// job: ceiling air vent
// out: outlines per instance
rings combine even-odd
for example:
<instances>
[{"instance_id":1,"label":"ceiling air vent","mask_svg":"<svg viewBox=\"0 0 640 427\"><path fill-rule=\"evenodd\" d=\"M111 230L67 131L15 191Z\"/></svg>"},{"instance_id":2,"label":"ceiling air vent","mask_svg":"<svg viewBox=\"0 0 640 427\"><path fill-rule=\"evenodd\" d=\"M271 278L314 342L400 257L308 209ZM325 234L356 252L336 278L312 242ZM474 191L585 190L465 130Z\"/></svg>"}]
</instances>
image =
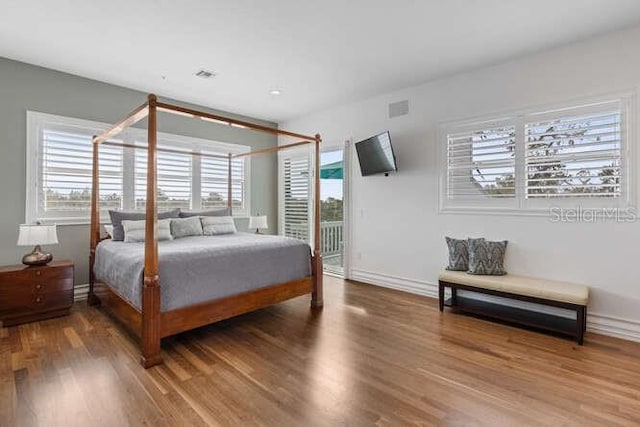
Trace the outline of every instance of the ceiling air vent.
<instances>
[{"instance_id":1,"label":"ceiling air vent","mask_svg":"<svg viewBox=\"0 0 640 427\"><path fill-rule=\"evenodd\" d=\"M213 72L202 69L195 73L196 76L202 78L208 79L216 76L217 74Z\"/></svg>"}]
</instances>

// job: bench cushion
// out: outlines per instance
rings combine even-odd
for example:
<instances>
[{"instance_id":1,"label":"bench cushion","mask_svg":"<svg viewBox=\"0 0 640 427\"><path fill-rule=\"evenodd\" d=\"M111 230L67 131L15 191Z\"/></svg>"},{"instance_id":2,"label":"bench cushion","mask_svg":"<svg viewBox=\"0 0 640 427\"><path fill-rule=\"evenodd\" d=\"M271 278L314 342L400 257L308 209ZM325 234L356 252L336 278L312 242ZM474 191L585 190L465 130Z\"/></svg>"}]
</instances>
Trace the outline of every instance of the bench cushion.
<instances>
[{"instance_id":1,"label":"bench cushion","mask_svg":"<svg viewBox=\"0 0 640 427\"><path fill-rule=\"evenodd\" d=\"M439 275L439 280L451 283L521 295L585 306L588 304L589 288L585 286L570 283L508 274L501 276L483 276L471 275L464 272L450 271L445 270Z\"/></svg>"}]
</instances>

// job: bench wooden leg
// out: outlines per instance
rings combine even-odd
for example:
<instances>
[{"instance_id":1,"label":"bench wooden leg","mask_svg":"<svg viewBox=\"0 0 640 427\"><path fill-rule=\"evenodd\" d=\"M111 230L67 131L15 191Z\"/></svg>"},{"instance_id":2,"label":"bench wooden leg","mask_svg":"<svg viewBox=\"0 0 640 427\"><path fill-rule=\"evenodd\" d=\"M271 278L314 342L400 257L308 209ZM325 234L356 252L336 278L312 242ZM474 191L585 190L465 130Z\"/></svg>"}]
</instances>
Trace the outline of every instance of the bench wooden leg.
<instances>
[{"instance_id":1,"label":"bench wooden leg","mask_svg":"<svg viewBox=\"0 0 640 427\"><path fill-rule=\"evenodd\" d=\"M442 313L444 310L444 304L445 292L445 288L444 284L440 281L439 282L439 309Z\"/></svg>"},{"instance_id":2,"label":"bench wooden leg","mask_svg":"<svg viewBox=\"0 0 640 427\"><path fill-rule=\"evenodd\" d=\"M453 287L451 287L451 306L453 307L457 306L457 288Z\"/></svg>"},{"instance_id":3,"label":"bench wooden leg","mask_svg":"<svg viewBox=\"0 0 640 427\"><path fill-rule=\"evenodd\" d=\"M584 335L586 327L586 307L581 307L577 309L576 335L577 341L579 345L583 345L584 339Z\"/></svg>"}]
</instances>

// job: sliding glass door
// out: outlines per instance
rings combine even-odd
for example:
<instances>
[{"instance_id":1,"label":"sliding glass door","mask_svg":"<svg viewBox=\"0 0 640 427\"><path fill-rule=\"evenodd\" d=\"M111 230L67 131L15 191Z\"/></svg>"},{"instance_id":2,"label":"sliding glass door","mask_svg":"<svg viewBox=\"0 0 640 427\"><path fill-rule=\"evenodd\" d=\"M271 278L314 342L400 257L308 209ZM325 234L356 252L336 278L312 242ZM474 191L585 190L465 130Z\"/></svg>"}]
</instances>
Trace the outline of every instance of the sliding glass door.
<instances>
[{"instance_id":1,"label":"sliding glass door","mask_svg":"<svg viewBox=\"0 0 640 427\"><path fill-rule=\"evenodd\" d=\"M322 151L320 160L321 166L320 181L321 189L320 193L321 205L321 245L323 254L325 271L343 276L344 261L344 148Z\"/></svg>"}]
</instances>

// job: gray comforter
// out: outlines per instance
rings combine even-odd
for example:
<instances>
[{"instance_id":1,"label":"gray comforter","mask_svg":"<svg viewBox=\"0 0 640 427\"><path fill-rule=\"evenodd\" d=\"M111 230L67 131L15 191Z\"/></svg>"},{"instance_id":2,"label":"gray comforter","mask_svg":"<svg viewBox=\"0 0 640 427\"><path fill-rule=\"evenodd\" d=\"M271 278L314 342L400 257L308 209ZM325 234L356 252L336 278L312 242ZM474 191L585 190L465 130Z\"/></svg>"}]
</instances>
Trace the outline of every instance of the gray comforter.
<instances>
[{"instance_id":1,"label":"gray comforter","mask_svg":"<svg viewBox=\"0 0 640 427\"><path fill-rule=\"evenodd\" d=\"M161 310L167 311L252 290L309 276L311 272L311 255L309 246L300 240L278 236L236 233L227 235L207 236L195 236L159 242L159 273L161 289ZM94 272L97 280L106 284L137 307L141 308L141 300L144 262L144 243L128 243L105 240L97 246Z\"/></svg>"}]
</instances>

